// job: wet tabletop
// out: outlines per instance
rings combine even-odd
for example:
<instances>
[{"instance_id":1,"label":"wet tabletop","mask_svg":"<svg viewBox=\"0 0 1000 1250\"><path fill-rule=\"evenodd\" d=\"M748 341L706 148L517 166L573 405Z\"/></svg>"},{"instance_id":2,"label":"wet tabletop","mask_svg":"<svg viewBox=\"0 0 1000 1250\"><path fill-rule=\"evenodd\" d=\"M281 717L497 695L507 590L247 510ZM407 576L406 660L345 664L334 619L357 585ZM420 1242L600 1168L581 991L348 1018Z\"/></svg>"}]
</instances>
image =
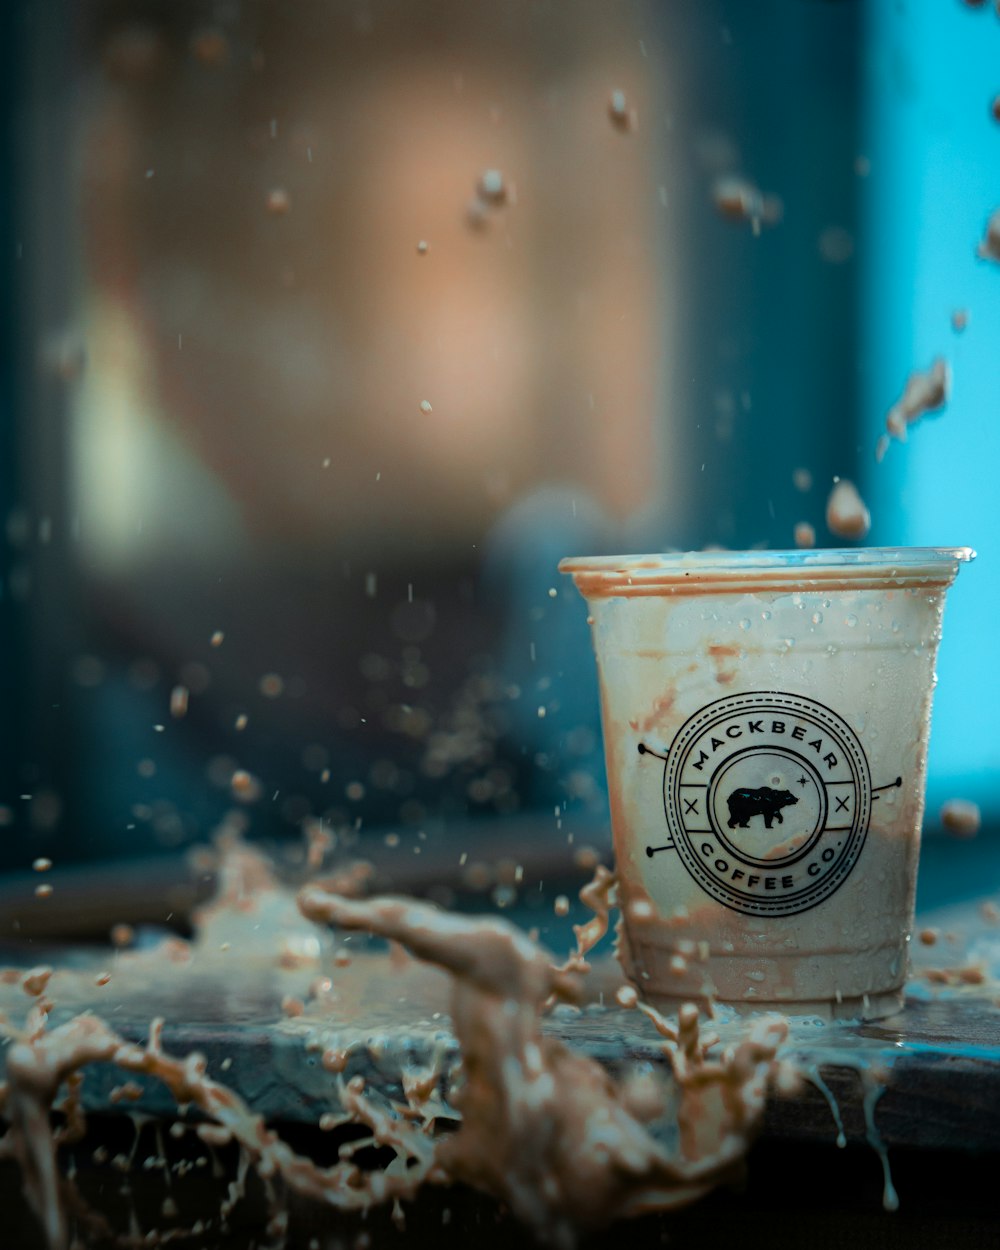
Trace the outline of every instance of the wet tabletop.
<instances>
[{"instance_id":1,"label":"wet tabletop","mask_svg":"<svg viewBox=\"0 0 1000 1250\"><path fill-rule=\"evenodd\" d=\"M54 1004L49 1027L91 1010L130 1040L143 1041L154 1017L166 1020L162 1043L172 1054L203 1053L211 1075L235 1089L262 1115L276 1121L313 1123L336 1103L335 1078L320 1061L325 1050L344 1052L346 1077L359 1073L391 1095L398 1095L403 1067L458 1057L448 1017L449 985L446 975L397 951L378 950L357 937L338 942L298 918L290 893L268 895L248 914L222 912L209 920L193 945L170 939L146 950L7 948L3 962L26 967L43 962L56 969L45 991ZM904 1010L878 1022L825 1024L793 1020L785 1055L811 1077L793 1095L770 1098L763 1133L777 1140L834 1141L837 1132L829 1094L839 1110L848 1141L866 1137L865 1091L886 1144L943 1149L1000 1149L1000 910L986 899L924 914L917 927L934 944L914 941L914 969ZM637 1066L665 1064L653 1025L638 1012L608 1005L621 978L612 959L596 959L589 979L594 1001L581 1010L560 1007L547 1018L544 1030L620 1075ZM83 1101L90 1110L110 1110L122 1075L109 1066L88 1068ZM31 999L14 978L0 986L0 1011L14 1024L23 1019ZM157 1115L176 1116L176 1107L162 1086L150 1081L135 1109ZM723 1044L745 1026L722 1010L717 1025Z\"/></svg>"}]
</instances>

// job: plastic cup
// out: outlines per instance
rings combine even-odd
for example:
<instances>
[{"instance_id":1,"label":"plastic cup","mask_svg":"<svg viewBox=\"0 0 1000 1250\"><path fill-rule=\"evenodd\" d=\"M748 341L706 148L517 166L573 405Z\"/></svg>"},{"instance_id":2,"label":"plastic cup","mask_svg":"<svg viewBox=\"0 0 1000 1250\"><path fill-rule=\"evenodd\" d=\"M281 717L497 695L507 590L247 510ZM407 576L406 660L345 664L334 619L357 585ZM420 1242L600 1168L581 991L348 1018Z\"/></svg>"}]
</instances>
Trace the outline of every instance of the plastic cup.
<instances>
[{"instance_id":1,"label":"plastic cup","mask_svg":"<svg viewBox=\"0 0 1000 1250\"><path fill-rule=\"evenodd\" d=\"M836 1018L874 1018L893 1013L902 1003L913 917L934 670L946 591L971 549L907 549L701 553L565 559L561 564L588 602L599 676L603 730L622 918L619 951L624 971L649 1002L720 1000L746 1010L776 1009Z\"/></svg>"}]
</instances>

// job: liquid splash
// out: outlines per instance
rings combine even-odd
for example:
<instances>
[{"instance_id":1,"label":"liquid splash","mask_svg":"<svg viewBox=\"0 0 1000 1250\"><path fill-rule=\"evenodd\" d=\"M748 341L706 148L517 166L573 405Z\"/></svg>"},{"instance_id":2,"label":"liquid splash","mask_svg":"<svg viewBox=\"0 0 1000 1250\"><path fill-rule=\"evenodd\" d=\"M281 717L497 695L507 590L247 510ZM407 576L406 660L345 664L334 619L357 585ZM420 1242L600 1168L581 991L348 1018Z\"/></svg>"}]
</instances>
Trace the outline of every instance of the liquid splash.
<instances>
[{"instance_id":1,"label":"liquid splash","mask_svg":"<svg viewBox=\"0 0 1000 1250\"><path fill-rule=\"evenodd\" d=\"M649 1209L669 1209L695 1200L725 1178L743 1157L763 1108L767 1087L786 1025L779 1017L760 1017L736 1047L713 1058L699 1036L697 1008L684 1010L676 1026L651 1008L641 1007L657 1025L676 1085L676 1145L667 1146L627 1107L624 1091L597 1063L541 1032L542 1011L547 1002L580 1003L583 989L574 968L601 921L578 930L578 953L565 967L554 967L547 953L505 921L454 916L405 899L348 900L310 886L298 896L303 913L316 922L374 934L403 944L414 956L443 968L452 977L452 1023L461 1049L463 1080L453 1099L463 1119L457 1134L438 1143L434 1164L448 1179L470 1185L499 1198L544 1240L561 1247L574 1244L577 1231ZM605 877L595 891L597 895L608 885Z\"/></svg>"},{"instance_id":2,"label":"liquid splash","mask_svg":"<svg viewBox=\"0 0 1000 1250\"><path fill-rule=\"evenodd\" d=\"M978 247L977 254L979 259L988 260L1000 263L1000 208L993 211L988 220L983 238Z\"/></svg>"},{"instance_id":3,"label":"liquid splash","mask_svg":"<svg viewBox=\"0 0 1000 1250\"><path fill-rule=\"evenodd\" d=\"M887 449L889 436L905 443L909 426L920 420L923 415L940 411L948 401L951 385L951 372L947 361L939 356L926 371L915 370L908 378L902 394L889 410L886 420L887 435L880 439L876 452L876 458L881 461Z\"/></svg>"},{"instance_id":4,"label":"liquid splash","mask_svg":"<svg viewBox=\"0 0 1000 1250\"><path fill-rule=\"evenodd\" d=\"M351 1044L324 1048L321 1067L331 1077L330 1106L319 1126L363 1125L368 1133L345 1148L337 1165L323 1168L282 1139L236 1091L209 1075L203 1054L170 1055L163 1045L164 1020L153 1019L145 1045L127 1038L89 1010L49 1026L55 999L72 1008L95 983L93 976L44 966L4 972L3 981L31 999L23 1025L0 1019L8 1043L0 1113L10 1126L0 1141L0 1157L21 1165L25 1193L51 1250L67 1247L71 1228L123 1246L162 1245L198 1232L182 1228L117 1231L85 1202L59 1152L84 1136L83 1073L97 1065L113 1065L127 1077L112 1090L113 1103L141 1101L145 1081L160 1081L179 1108L195 1108L206 1120L193 1128L206 1144L236 1143L241 1163L220 1215L221 1226L241 1195L250 1168L265 1184L274 1236L287 1225L287 1192L342 1211L362 1212L384 1202L398 1206L427 1184L466 1183L499 1199L545 1242L569 1248L580 1232L646 1209L670 1209L696 1200L738 1170L759 1121L787 1025L778 1017L760 1017L724 1048L700 1028L697 1008L684 1008L676 1021L620 994L655 1024L664 1061L663 1074L614 1080L599 1063L542 1031L548 1009L569 1010L584 1002L587 956L608 931L615 877L602 867L581 894L595 915L576 929L576 950L561 967L521 930L500 919L469 919L406 899L351 899L343 891L361 888L365 866L351 866L300 892L297 912L290 894L276 885L264 856L228 838L223 844L219 898L201 913L199 937L190 945L171 938L153 950L120 950L114 979L176 979L181 987L207 961L217 968L244 933L256 932L262 945L241 950L242 961L266 960L284 976L309 975L308 920L323 927L313 940L316 950L332 956L333 976L313 979L308 1003L279 1026L305 1038L315 1036L317 1019L343 1028L356 1012L355 1031L372 1050L371 1019L350 999L372 974L364 955L349 969L325 929L376 934L408 953L389 957L401 984L411 984L425 962L445 971L451 999L451 1026L459 1048L439 1040L427 1057L402 1069L402 1101L347 1075ZM354 1158L367 1145L389 1148L390 1163L373 1171ZM457 1132L440 1133L440 1120L460 1121Z\"/></svg>"},{"instance_id":5,"label":"liquid splash","mask_svg":"<svg viewBox=\"0 0 1000 1250\"><path fill-rule=\"evenodd\" d=\"M272 1238L282 1241L293 1193L336 1211L362 1213L386 1203L401 1222L404 1204L427 1185L467 1184L503 1202L537 1237L561 1248L614 1219L689 1204L738 1174L771 1092L783 1097L809 1081L827 1098L838 1145L846 1136L828 1070L852 1070L860 1081L866 1138L883 1162L885 1208L898 1206L874 1112L904 1046L807 1018L744 1017L716 1004L707 1024L692 1003L669 1016L642 1001L609 960L591 966L591 953L608 932L617 882L601 865L580 896L594 914L575 928L575 949L562 964L518 928L499 918L469 918L404 898L360 899L368 866L347 864L294 895L276 881L266 857L231 837L220 845L219 898L202 911L193 943L170 938L149 950L137 943L114 954L113 973L42 965L0 973L7 1081L0 1087L0 1116L10 1125L0 1141L0 1158L20 1164L27 1197L53 1250L63 1250L73 1232L123 1247L164 1245L206 1231L181 1227L169 1193L161 1229L115 1229L83 1200L63 1150L84 1138L86 1105L127 1104L139 1125L153 1114L143 1103L157 1081L180 1110L195 1108L205 1122L178 1121L172 1128L195 1133L207 1147L235 1143L240 1161L219 1215L219 1231L241 1198L251 1169L264 1183ZM125 1036L89 1010L96 987L150 981L170 1008L197 993L199 970L210 989L232 975L237 997L268 970L297 1006L269 1026L289 1049L318 1052L323 1130L362 1125L365 1133L343 1147L337 1165L323 1168L268 1127L264 1113L210 1072L199 1053L171 1054L163 1043L163 1018L154 1019L145 1043ZM940 968L922 953L911 993L981 996L1000 957L1000 941L988 930L968 966ZM612 1038L623 1054L642 1053L642 1064L602 1064L575 1042L586 1036ZM109 1064L123 1074L105 1100L84 1097L84 1073ZM390 954L345 954L358 934L373 934L390 942ZM379 1167L357 1162L368 1145L387 1149ZM13 1024L15 995L27 996L24 1024Z\"/></svg>"},{"instance_id":6,"label":"liquid splash","mask_svg":"<svg viewBox=\"0 0 1000 1250\"><path fill-rule=\"evenodd\" d=\"M325 1169L291 1149L235 1092L207 1076L204 1058L195 1052L181 1059L166 1054L161 1047L162 1019L153 1020L145 1048L127 1041L96 1016L82 1015L48 1032L38 1027L13 1041L7 1052L7 1078L0 1106L11 1127L0 1141L0 1158L20 1163L26 1195L43 1228L47 1246L59 1250L67 1245L67 1208L97 1232L110 1233L101 1219L88 1212L71 1179L58 1170L57 1148L83 1137L84 1119L78 1096L84 1067L97 1063L111 1063L126 1072L153 1076L164 1083L179 1105L197 1107L218 1129L200 1132L204 1140L220 1144L234 1140L241 1150L241 1175L252 1164L266 1184L277 1175L294 1192L342 1210L363 1210L378 1202L412 1196L433 1167L433 1154L426 1136L408 1121L387 1113L365 1097L358 1078L341 1085L339 1093L346 1119L369 1127L371 1143L390 1148L409 1167L404 1171L365 1172L351 1159ZM49 1114L64 1083L68 1092L57 1108L65 1117L64 1127L51 1129ZM163 1237L153 1232L133 1241L127 1236L114 1238L119 1245L156 1245ZM230 1203L238 1196L231 1190Z\"/></svg>"},{"instance_id":7,"label":"liquid splash","mask_svg":"<svg viewBox=\"0 0 1000 1250\"><path fill-rule=\"evenodd\" d=\"M759 187L748 179L735 175L728 175L715 180L711 189L712 203L719 215L731 221L749 223L755 235L760 234L762 227L773 227L781 222L784 212L783 202L777 195L762 192Z\"/></svg>"},{"instance_id":8,"label":"liquid splash","mask_svg":"<svg viewBox=\"0 0 1000 1250\"><path fill-rule=\"evenodd\" d=\"M871 526L871 517L870 512L853 483L846 479L841 479L834 486L829 496L826 509L826 522L829 530L837 536L855 539L863 538L869 533Z\"/></svg>"}]
</instances>

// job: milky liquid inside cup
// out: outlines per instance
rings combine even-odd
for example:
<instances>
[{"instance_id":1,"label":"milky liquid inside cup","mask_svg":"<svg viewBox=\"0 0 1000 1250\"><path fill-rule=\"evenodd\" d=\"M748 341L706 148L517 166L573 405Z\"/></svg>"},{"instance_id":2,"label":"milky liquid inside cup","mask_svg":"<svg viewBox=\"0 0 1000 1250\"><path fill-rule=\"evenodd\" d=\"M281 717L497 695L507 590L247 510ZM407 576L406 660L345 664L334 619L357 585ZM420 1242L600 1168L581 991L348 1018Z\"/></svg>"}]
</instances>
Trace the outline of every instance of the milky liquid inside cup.
<instances>
[{"instance_id":1,"label":"milky liquid inside cup","mask_svg":"<svg viewBox=\"0 0 1000 1250\"><path fill-rule=\"evenodd\" d=\"M798 552L703 553L567 559L560 563L587 600L598 667L613 831L623 913L621 956L626 975L653 1002L715 998L749 1009L779 1007L834 1017L888 1015L901 1004L912 922L934 670L945 594L970 549L910 549Z\"/></svg>"}]
</instances>

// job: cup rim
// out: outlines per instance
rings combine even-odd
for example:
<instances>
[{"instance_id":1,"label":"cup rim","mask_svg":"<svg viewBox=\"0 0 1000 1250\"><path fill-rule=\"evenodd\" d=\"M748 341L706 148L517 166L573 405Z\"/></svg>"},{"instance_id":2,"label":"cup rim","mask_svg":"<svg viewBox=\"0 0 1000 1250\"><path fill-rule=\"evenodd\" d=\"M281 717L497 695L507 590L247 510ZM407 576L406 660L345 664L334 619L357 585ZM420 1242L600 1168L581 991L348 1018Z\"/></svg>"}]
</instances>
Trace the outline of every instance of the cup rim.
<instances>
[{"instance_id":1,"label":"cup rim","mask_svg":"<svg viewBox=\"0 0 1000 1250\"><path fill-rule=\"evenodd\" d=\"M559 572L572 575L582 593L642 594L661 588L693 592L711 589L765 589L770 585L808 587L813 586L856 588L934 586L950 586L961 564L976 558L971 547L874 547L870 548L673 552L645 554L567 557L559 562Z\"/></svg>"}]
</instances>

